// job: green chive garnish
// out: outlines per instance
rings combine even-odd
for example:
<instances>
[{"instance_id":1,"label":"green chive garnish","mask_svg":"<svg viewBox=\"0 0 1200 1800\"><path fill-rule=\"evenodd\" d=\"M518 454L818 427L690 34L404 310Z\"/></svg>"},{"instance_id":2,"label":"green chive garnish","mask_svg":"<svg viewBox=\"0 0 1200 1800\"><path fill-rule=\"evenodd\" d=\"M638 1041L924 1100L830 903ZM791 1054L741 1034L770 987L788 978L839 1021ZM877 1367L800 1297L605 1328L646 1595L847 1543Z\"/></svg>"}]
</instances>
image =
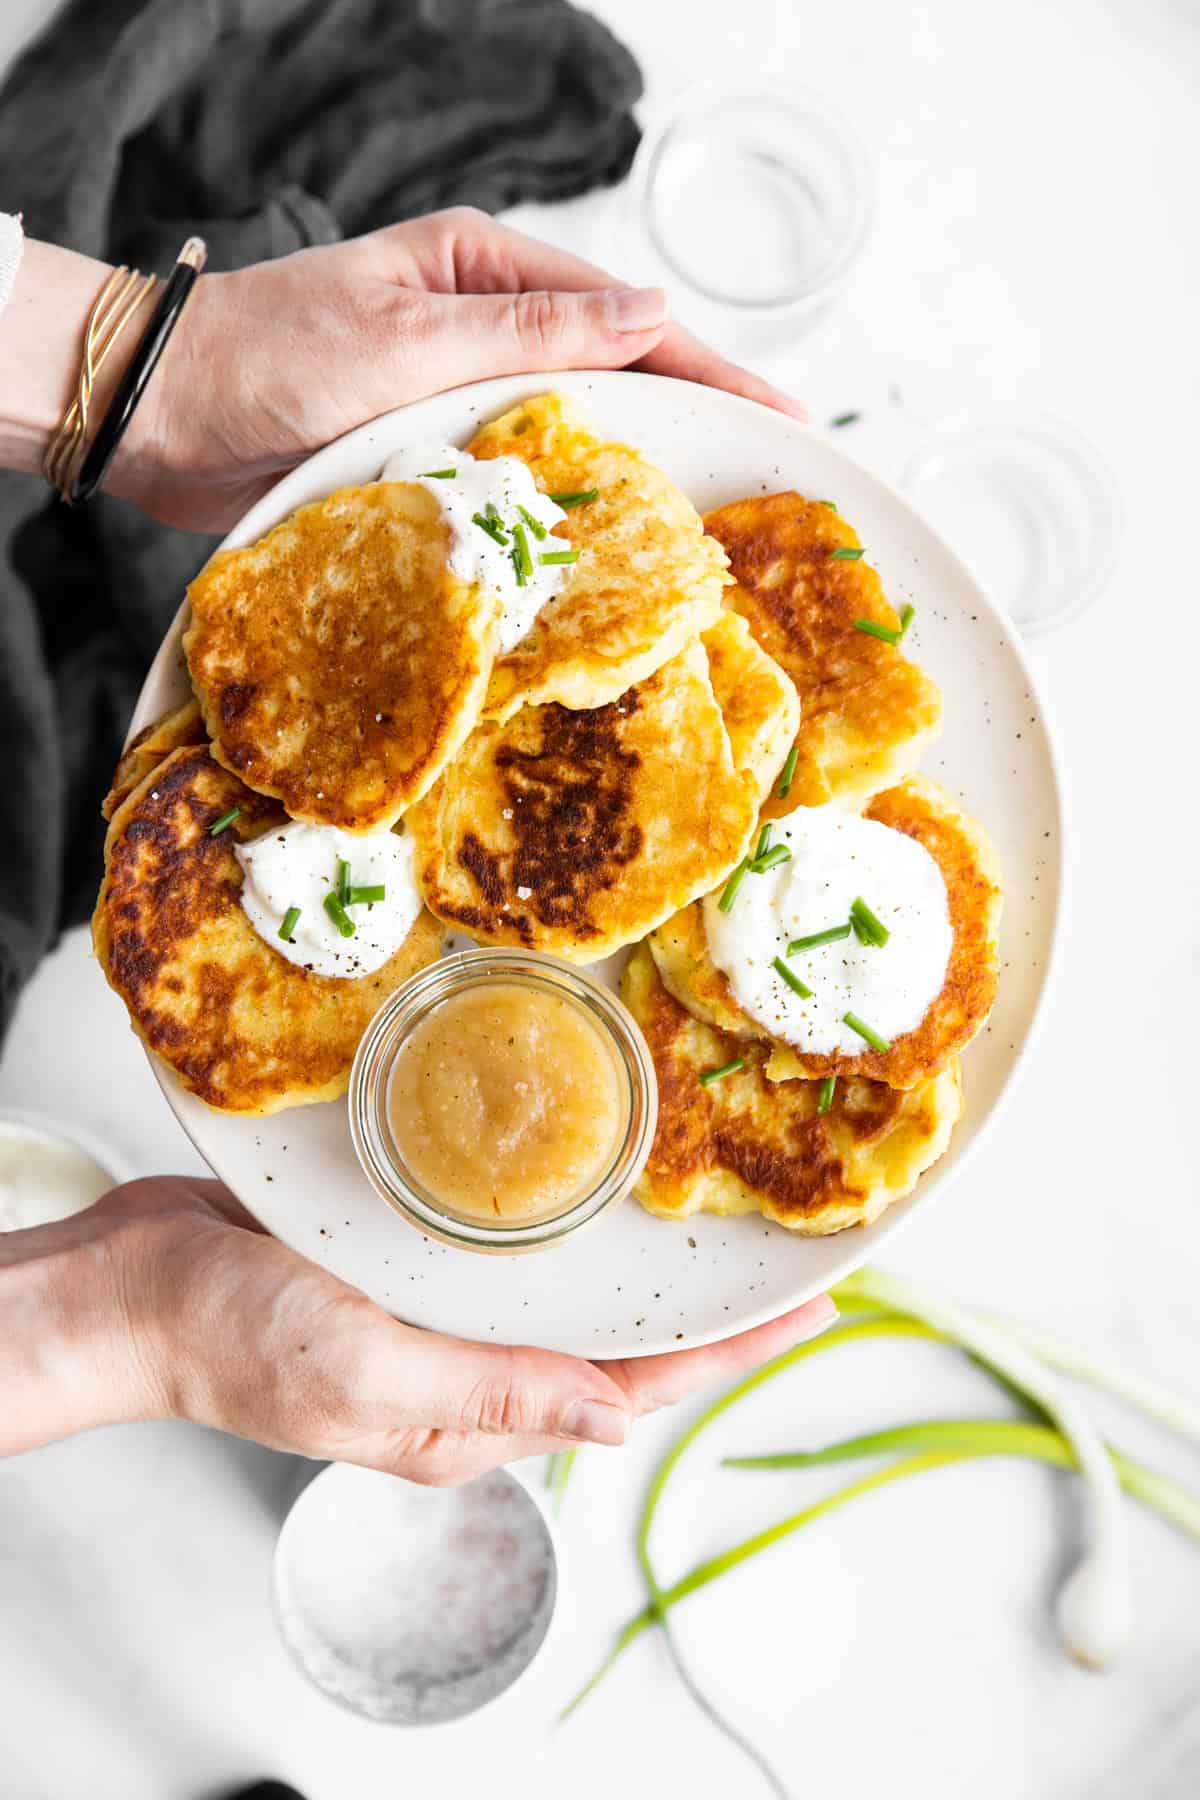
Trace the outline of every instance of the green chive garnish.
<instances>
[{"instance_id":1,"label":"green chive garnish","mask_svg":"<svg viewBox=\"0 0 1200 1800\"><path fill-rule=\"evenodd\" d=\"M518 503L517 510L537 541L544 541L548 534L546 527L533 515Z\"/></svg>"},{"instance_id":2,"label":"green chive garnish","mask_svg":"<svg viewBox=\"0 0 1200 1800\"><path fill-rule=\"evenodd\" d=\"M533 564L527 535L523 523L517 522L512 528L516 552L519 559L521 571L527 577L533 573Z\"/></svg>"},{"instance_id":3,"label":"green chive garnish","mask_svg":"<svg viewBox=\"0 0 1200 1800\"><path fill-rule=\"evenodd\" d=\"M906 603L900 610L900 627L899 636L901 640L906 635L915 613L914 605Z\"/></svg>"},{"instance_id":4,"label":"green chive garnish","mask_svg":"<svg viewBox=\"0 0 1200 1800\"><path fill-rule=\"evenodd\" d=\"M751 871L757 874L768 872L772 868L791 859L791 851L785 844L777 844L767 850L763 856L755 858L750 865Z\"/></svg>"},{"instance_id":5,"label":"green chive garnish","mask_svg":"<svg viewBox=\"0 0 1200 1800\"><path fill-rule=\"evenodd\" d=\"M827 1114L831 1110L837 1083L837 1076L829 1076L822 1081L816 1110L819 1115Z\"/></svg>"},{"instance_id":6,"label":"green chive garnish","mask_svg":"<svg viewBox=\"0 0 1200 1800\"><path fill-rule=\"evenodd\" d=\"M768 823L763 825L753 860L757 862L764 856L770 845L772 830L772 824Z\"/></svg>"},{"instance_id":7,"label":"green chive garnish","mask_svg":"<svg viewBox=\"0 0 1200 1800\"><path fill-rule=\"evenodd\" d=\"M599 488L592 488L588 490L552 493L547 496L552 502L565 509L570 509L577 506L593 502L599 498Z\"/></svg>"},{"instance_id":8,"label":"green chive garnish","mask_svg":"<svg viewBox=\"0 0 1200 1800\"><path fill-rule=\"evenodd\" d=\"M241 814L241 806L235 806L218 818L209 829L209 834L213 836L219 835L227 829Z\"/></svg>"},{"instance_id":9,"label":"green chive garnish","mask_svg":"<svg viewBox=\"0 0 1200 1800\"><path fill-rule=\"evenodd\" d=\"M794 745L788 754L783 769L778 792L780 798L786 798L790 791L798 763L799 753L798 745Z\"/></svg>"},{"instance_id":10,"label":"green chive garnish","mask_svg":"<svg viewBox=\"0 0 1200 1800\"><path fill-rule=\"evenodd\" d=\"M718 904L719 910L727 914L731 909L741 886L750 867L750 859L747 857L738 865L729 878Z\"/></svg>"},{"instance_id":11,"label":"green chive garnish","mask_svg":"<svg viewBox=\"0 0 1200 1800\"><path fill-rule=\"evenodd\" d=\"M835 560L856 561L862 558L865 553L864 548L838 547L830 552L831 559Z\"/></svg>"},{"instance_id":12,"label":"green chive garnish","mask_svg":"<svg viewBox=\"0 0 1200 1800\"><path fill-rule=\"evenodd\" d=\"M800 997L806 999L812 997L812 990L787 965L779 956L773 958L772 967L784 982Z\"/></svg>"},{"instance_id":13,"label":"green chive garnish","mask_svg":"<svg viewBox=\"0 0 1200 1800\"><path fill-rule=\"evenodd\" d=\"M878 624L873 621L865 619L855 620L855 629L878 639L893 646L898 645L902 635L901 631Z\"/></svg>"},{"instance_id":14,"label":"green chive garnish","mask_svg":"<svg viewBox=\"0 0 1200 1800\"><path fill-rule=\"evenodd\" d=\"M889 1051L891 1047L890 1042L884 1038L855 1014L849 1011L842 1016L842 1021L864 1040L869 1046L881 1054Z\"/></svg>"},{"instance_id":15,"label":"green chive garnish","mask_svg":"<svg viewBox=\"0 0 1200 1800\"><path fill-rule=\"evenodd\" d=\"M504 546L508 543L507 534L503 531L498 523L477 512L472 517L472 522L474 523L499 545Z\"/></svg>"},{"instance_id":16,"label":"green chive garnish","mask_svg":"<svg viewBox=\"0 0 1200 1800\"><path fill-rule=\"evenodd\" d=\"M857 422L861 417L861 413L857 411L852 411L837 416L831 419L831 425L836 428L842 428Z\"/></svg>"},{"instance_id":17,"label":"green chive garnish","mask_svg":"<svg viewBox=\"0 0 1200 1800\"><path fill-rule=\"evenodd\" d=\"M837 503L828 499L822 499L818 503L836 512L838 511Z\"/></svg>"},{"instance_id":18,"label":"green chive garnish","mask_svg":"<svg viewBox=\"0 0 1200 1800\"><path fill-rule=\"evenodd\" d=\"M504 521L499 509L493 501L489 500L485 505L484 512L486 518L499 528L504 529Z\"/></svg>"},{"instance_id":19,"label":"green chive garnish","mask_svg":"<svg viewBox=\"0 0 1200 1800\"><path fill-rule=\"evenodd\" d=\"M294 942L294 931L301 914L301 908L292 906L287 909L278 932L279 938L290 943Z\"/></svg>"},{"instance_id":20,"label":"green chive garnish","mask_svg":"<svg viewBox=\"0 0 1200 1800\"><path fill-rule=\"evenodd\" d=\"M419 478L426 479L452 479L456 477L457 471L455 467L433 471L421 472Z\"/></svg>"},{"instance_id":21,"label":"green chive garnish","mask_svg":"<svg viewBox=\"0 0 1200 1800\"><path fill-rule=\"evenodd\" d=\"M344 904L348 905L381 903L385 899L386 889L384 884L350 887Z\"/></svg>"},{"instance_id":22,"label":"green chive garnish","mask_svg":"<svg viewBox=\"0 0 1200 1800\"><path fill-rule=\"evenodd\" d=\"M722 1066L702 1072L699 1076L700 1085L705 1087L743 1069L745 1065L745 1058L737 1057Z\"/></svg>"},{"instance_id":23,"label":"green chive garnish","mask_svg":"<svg viewBox=\"0 0 1200 1800\"><path fill-rule=\"evenodd\" d=\"M338 900L344 907L347 903L350 889L350 865L348 860L339 858L337 862L337 875L336 892Z\"/></svg>"},{"instance_id":24,"label":"green chive garnish","mask_svg":"<svg viewBox=\"0 0 1200 1800\"><path fill-rule=\"evenodd\" d=\"M860 941L881 948L888 942L890 932L861 897L856 897L850 909L850 921Z\"/></svg>"},{"instance_id":25,"label":"green chive garnish","mask_svg":"<svg viewBox=\"0 0 1200 1800\"><path fill-rule=\"evenodd\" d=\"M324 898L324 908L342 936L347 938L355 935L355 927L336 891L331 891Z\"/></svg>"},{"instance_id":26,"label":"green chive garnish","mask_svg":"<svg viewBox=\"0 0 1200 1800\"><path fill-rule=\"evenodd\" d=\"M579 549L557 552L539 553L538 562L542 565L560 565L573 564L579 560L580 554Z\"/></svg>"},{"instance_id":27,"label":"green chive garnish","mask_svg":"<svg viewBox=\"0 0 1200 1800\"><path fill-rule=\"evenodd\" d=\"M787 955L791 956L850 936L852 926L848 923L828 928L822 931L793 940L787 945Z\"/></svg>"},{"instance_id":28,"label":"green chive garnish","mask_svg":"<svg viewBox=\"0 0 1200 1800\"><path fill-rule=\"evenodd\" d=\"M514 545L509 553L513 565L517 586L524 587L527 583L527 577L518 547Z\"/></svg>"}]
</instances>

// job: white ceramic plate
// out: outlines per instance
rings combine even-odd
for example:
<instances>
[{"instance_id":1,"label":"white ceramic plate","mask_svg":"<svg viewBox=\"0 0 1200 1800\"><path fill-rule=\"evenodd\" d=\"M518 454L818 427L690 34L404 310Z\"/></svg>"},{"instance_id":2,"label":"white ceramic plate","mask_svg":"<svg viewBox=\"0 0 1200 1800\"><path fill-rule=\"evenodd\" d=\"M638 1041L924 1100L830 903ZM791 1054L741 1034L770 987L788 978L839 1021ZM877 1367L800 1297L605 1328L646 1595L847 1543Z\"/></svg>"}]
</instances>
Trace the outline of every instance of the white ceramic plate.
<instances>
[{"instance_id":1,"label":"white ceramic plate","mask_svg":"<svg viewBox=\"0 0 1200 1800\"><path fill-rule=\"evenodd\" d=\"M204 1158L269 1230L411 1322L481 1339L532 1343L589 1356L634 1356L715 1340L799 1304L877 1253L913 1210L945 1192L982 1139L1021 1060L1046 985L1062 882L1061 803L1054 758L1032 676L1015 635L960 560L902 499L825 439L783 416L719 391L642 374L578 373L510 378L465 387L384 416L328 447L290 475L250 511L225 542L232 547L254 542L292 510L345 484L372 481L389 453L413 439L466 443L477 423L552 385L577 396L607 435L632 442L670 474L701 511L744 495L789 487L834 501L859 532L894 604L912 600L917 610L907 647L942 685L946 728L923 766L986 823L1002 857L1006 890L1000 994L991 1022L963 1059L967 1109L948 1153L912 1195L871 1227L817 1240L794 1237L757 1217L660 1222L629 1201L570 1244L542 1254L506 1258L461 1252L426 1239L386 1207L357 1168L343 1102L298 1108L266 1119L241 1119L209 1111L155 1063L168 1102ZM179 614L148 675L131 730L155 720L187 695Z\"/></svg>"}]
</instances>

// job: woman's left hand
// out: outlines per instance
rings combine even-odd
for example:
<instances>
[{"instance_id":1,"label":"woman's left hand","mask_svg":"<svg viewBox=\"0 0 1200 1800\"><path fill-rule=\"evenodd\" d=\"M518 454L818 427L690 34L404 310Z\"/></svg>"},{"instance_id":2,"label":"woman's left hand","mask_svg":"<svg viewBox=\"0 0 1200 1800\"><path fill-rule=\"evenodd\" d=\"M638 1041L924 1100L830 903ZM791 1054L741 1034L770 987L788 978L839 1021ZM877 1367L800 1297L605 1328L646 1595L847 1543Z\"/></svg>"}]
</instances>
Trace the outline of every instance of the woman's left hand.
<instances>
[{"instance_id":1,"label":"woman's left hand","mask_svg":"<svg viewBox=\"0 0 1200 1800\"><path fill-rule=\"evenodd\" d=\"M801 405L668 322L665 296L660 289L630 289L592 265L503 225L470 208L457 208L331 246L310 249L234 272L202 275L130 427L105 486L168 524L197 531L224 531L286 472L325 443L390 409L469 382L512 373L632 366L725 389L803 419Z\"/></svg>"}]
</instances>

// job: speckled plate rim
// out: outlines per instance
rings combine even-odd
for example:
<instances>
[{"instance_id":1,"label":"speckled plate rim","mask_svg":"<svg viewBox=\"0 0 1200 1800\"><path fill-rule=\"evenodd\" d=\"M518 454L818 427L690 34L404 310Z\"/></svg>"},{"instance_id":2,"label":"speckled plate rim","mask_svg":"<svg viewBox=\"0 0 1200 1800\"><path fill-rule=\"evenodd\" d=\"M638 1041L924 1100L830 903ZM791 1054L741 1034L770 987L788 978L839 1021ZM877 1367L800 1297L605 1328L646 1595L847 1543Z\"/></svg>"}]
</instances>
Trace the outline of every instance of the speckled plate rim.
<instances>
[{"instance_id":1,"label":"speckled plate rim","mask_svg":"<svg viewBox=\"0 0 1200 1800\"><path fill-rule=\"evenodd\" d=\"M574 394L609 434L634 442L673 476L702 510L744 494L788 487L835 498L860 532L893 600L912 599L919 610L911 638L913 653L943 685L946 734L921 765L974 809L1000 845L1006 891L1001 990L991 1024L963 1058L968 1107L945 1159L873 1225L821 1239L799 1239L757 1217L654 1220L631 1200L569 1245L533 1257L481 1257L428 1241L385 1207L355 1163L343 1101L253 1120L211 1113L151 1056L159 1086L199 1153L269 1230L410 1322L487 1341L531 1343L591 1357L640 1356L715 1341L796 1307L875 1256L903 1225L961 1177L1000 1118L1037 1029L1052 978L1065 883L1064 803L1061 773L1035 678L1016 633L955 551L901 494L814 430L739 397L643 373L578 371L473 384L382 416L328 446L284 478L226 537L224 548L253 542L296 507L348 483L372 479L394 447L437 436L464 443L480 421L550 387ZM187 604L180 608L147 676L130 728L130 736L179 703L188 689L181 645ZM622 959L611 959L604 972L614 981Z\"/></svg>"}]
</instances>

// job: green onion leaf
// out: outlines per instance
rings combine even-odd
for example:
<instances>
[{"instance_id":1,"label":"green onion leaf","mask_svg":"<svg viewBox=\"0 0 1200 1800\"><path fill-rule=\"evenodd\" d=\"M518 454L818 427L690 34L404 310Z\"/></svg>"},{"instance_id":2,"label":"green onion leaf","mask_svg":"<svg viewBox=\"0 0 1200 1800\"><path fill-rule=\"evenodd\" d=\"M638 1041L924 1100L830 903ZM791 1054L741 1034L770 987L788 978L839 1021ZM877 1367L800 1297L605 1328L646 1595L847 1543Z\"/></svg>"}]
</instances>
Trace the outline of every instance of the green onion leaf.
<instances>
[{"instance_id":1,"label":"green onion leaf","mask_svg":"<svg viewBox=\"0 0 1200 1800\"><path fill-rule=\"evenodd\" d=\"M580 550L574 549L556 552L539 553L538 563L545 566L573 564L579 560Z\"/></svg>"},{"instance_id":2,"label":"green onion leaf","mask_svg":"<svg viewBox=\"0 0 1200 1800\"><path fill-rule=\"evenodd\" d=\"M737 1057L722 1066L704 1071L698 1077L700 1085L706 1087L728 1076L741 1070L745 1067L745 1058Z\"/></svg>"},{"instance_id":3,"label":"green onion leaf","mask_svg":"<svg viewBox=\"0 0 1200 1800\"><path fill-rule=\"evenodd\" d=\"M778 791L779 798L786 798L790 791L794 778L799 757L799 746L795 744L789 752L784 764Z\"/></svg>"},{"instance_id":4,"label":"green onion leaf","mask_svg":"<svg viewBox=\"0 0 1200 1800\"><path fill-rule=\"evenodd\" d=\"M857 422L861 417L861 413L857 411L852 411L833 417L830 422L832 427L842 428Z\"/></svg>"},{"instance_id":5,"label":"green onion leaf","mask_svg":"<svg viewBox=\"0 0 1200 1800\"><path fill-rule=\"evenodd\" d=\"M384 884L364 886L353 886L349 888L344 904L348 905L363 904L371 904L383 902L386 895L386 888Z\"/></svg>"},{"instance_id":6,"label":"green onion leaf","mask_svg":"<svg viewBox=\"0 0 1200 1800\"><path fill-rule=\"evenodd\" d=\"M351 882L350 865L348 860L339 858L337 862L337 875L336 892L339 900L344 907L347 903Z\"/></svg>"},{"instance_id":7,"label":"green onion leaf","mask_svg":"<svg viewBox=\"0 0 1200 1800\"><path fill-rule=\"evenodd\" d=\"M599 488L592 488L588 490L550 493L547 497L554 503L563 508L568 510L577 506L591 503L599 498Z\"/></svg>"},{"instance_id":8,"label":"green onion leaf","mask_svg":"<svg viewBox=\"0 0 1200 1800\"><path fill-rule=\"evenodd\" d=\"M887 627L867 619L857 619L855 623L855 629L878 639L893 646L898 645L901 639L902 631Z\"/></svg>"},{"instance_id":9,"label":"green onion leaf","mask_svg":"<svg viewBox=\"0 0 1200 1800\"><path fill-rule=\"evenodd\" d=\"M219 817L209 829L209 834L213 836L221 835L240 815L242 810L239 806L235 806Z\"/></svg>"},{"instance_id":10,"label":"green onion leaf","mask_svg":"<svg viewBox=\"0 0 1200 1800\"><path fill-rule=\"evenodd\" d=\"M472 521L491 538L498 544L502 546L507 545L508 541L507 534L503 531L498 523L477 512L472 515Z\"/></svg>"},{"instance_id":11,"label":"green onion leaf","mask_svg":"<svg viewBox=\"0 0 1200 1800\"><path fill-rule=\"evenodd\" d=\"M510 552L510 557L513 565L517 587L523 587L527 585L527 575L521 559L519 548L514 544Z\"/></svg>"},{"instance_id":12,"label":"green onion leaf","mask_svg":"<svg viewBox=\"0 0 1200 1800\"><path fill-rule=\"evenodd\" d=\"M443 480L454 479L458 473L455 467L433 471L420 472L419 479L434 479Z\"/></svg>"},{"instance_id":13,"label":"green onion leaf","mask_svg":"<svg viewBox=\"0 0 1200 1800\"><path fill-rule=\"evenodd\" d=\"M293 905L287 909L278 932L279 938L290 943L294 943L294 931L301 915L301 908Z\"/></svg>"},{"instance_id":14,"label":"green onion leaf","mask_svg":"<svg viewBox=\"0 0 1200 1800\"><path fill-rule=\"evenodd\" d=\"M784 982L800 997L806 999L812 997L812 991L787 965L779 956L773 958L772 967Z\"/></svg>"},{"instance_id":15,"label":"green onion leaf","mask_svg":"<svg viewBox=\"0 0 1200 1800\"><path fill-rule=\"evenodd\" d=\"M772 831L772 824L768 823L763 825L753 860L757 862L765 855L770 843Z\"/></svg>"},{"instance_id":16,"label":"green onion leaf","mask_svg":"<svg viewBox=\"0 0 1200 1800\"><path fill-rule=\"evenodd\" d=\"M517 510L537 541L544 541L548 534L546 527L533 515L518 503Z\"/></svg>"},{"instance_id":17,"label":"green onion leaf","mask_svg":"<svg viewBox=\"0 0 1200 1800\"><path fill-rule=\"evenodd\" d=\"M848 923L829 928L791 941L787 947L788 957L850 936L852 926Z\"/></svg>"},{"instance_id":18,"label":"green onion leaf","mask_svg":"<svg viewBox=\"0 0 1200 1800\"><path fill-rule=\"evenodd\" d=\"M324 908L342 936L346 938L353 936L356 929L336 891L331 891L324 898Z\"/></svg>"},{"instance_id":19,"label":"green onion leaf","mask_svg":"<svg viewBox=\"0 0 1200 1800\"><path fill-rule=\"evenodd\" d=\"M822 499L818 503L836 512L838 511L837 503L828 499Z\"/></svg>"},{"instance_id":20,"label":"green onion leaf","mask_svg":"<svg viewBox=\"0 0 1200 1800\"><path fill-rule=\"evenodd\" d=\"M512 528L516 552L519 558L521 571L527 577L533 573L533 563L526 531L523 523L517 522Z\"/></svg>"},{"instance_id":21,"label":"green onion leaf","mask_svg":"<svg viewBox=\"0 0 1200 1800\"><path fill-rule=\"evenodd\" d=\"M729 878L718 904L718 909L726 914L731 910L742 883L750 867L750 859L747 857L738 865Z\"/></svg>"},{"instance_id":22,"label":"green onion leaf","mask_svg":"<svg viewBox=\"0 0 1200 1800\"><path fill-rule=\"evenodd\" d=\"M890 1041L884 1038L855 1014L848 1011L842 1017L842 1022L858 1035L873 1049L881 1054L889 1052L891 1046Z\"/></svg>"},{"instance_id":23,"label":"green onion leaf","mask_svg":"<svg viewBox=\"0 0 1200 1800\"><path fill-rule=\"evenodd\" d=\"M901 609L899 614L900 622L899 636L901 640L907 633L915 614L915 607L907 602Z\"/></svg>"},{"instance_id":24,"label":"green onion leaf","mask_svg":"<svg viewBox=\"0 0 1200 1800\"><path fill-rule=\"evenodd\" d=\"M818 1115L823 1115L829 1113L832 1107L837 1081L837 1076L829 1076L823 1080L818 1098L817 1111Z\"/></svg>"},{"instance_id":25,"label":"green onion leaf","mask_svg":"<svg viewBox=\"0 0 1200 1800\"><path fill-rule=\"evenodd\" d=\"M758 874L767 872L772 868L791 859L791 851L785 844L777 844L768 849L761 857L755 857L750 864L751 872Z\"/></svg>"},{"instance_id":26,"label":"green onion leaf","mask_svg":"<svg viewBox=\"0 0 1200 1800\"><path fill-rule=\"evenodd\" d=\"M855 561L860 560L866 552L862 547L847 547L843 546L834 549L829 553L832 560Z\"/></svg>"},{"instance_id":27,"label":"green onion leaf","mask_svg":"<svg viewBox=\"0 0 1200 1800\"><path fill-rule=\"evenodd\" d=\"M883 947L889 940L890 932L862 898L857 896L850 909L851 922L860 941L871 944L876 947Z\"/></svg>"}]
</instances>

